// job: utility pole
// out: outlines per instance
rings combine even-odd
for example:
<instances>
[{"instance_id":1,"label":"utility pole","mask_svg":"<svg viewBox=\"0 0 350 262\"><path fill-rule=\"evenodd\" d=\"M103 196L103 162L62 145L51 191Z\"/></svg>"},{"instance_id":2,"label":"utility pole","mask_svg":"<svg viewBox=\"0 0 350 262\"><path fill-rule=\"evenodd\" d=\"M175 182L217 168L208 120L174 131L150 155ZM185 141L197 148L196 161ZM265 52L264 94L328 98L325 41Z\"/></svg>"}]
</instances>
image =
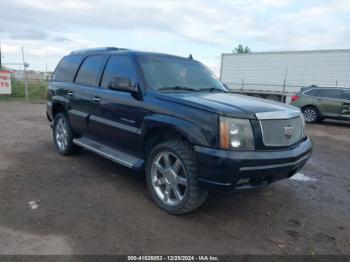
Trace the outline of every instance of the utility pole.
<instances>
[{"instance_id":1,"label":"utility pole","mask_svg":"<svg viewBox=\"0 0 350 262\"><path fill-rule=\"evenodd\" d=\"M288 67L286 66L284 81L282 91L281 101L282 103L284 102L285 90L286 86L286 82L288 71Z\"/></svg>"},{"instance_id":2,"label":"utility pole","mask_svg":"<svg viewBox=\"0 0 350 262\"><path fill-rule=\"evenodd\" d=\"M25 77L25 97L28 102L28 86L27 73L26 69L27 65L25 62L24 53L23 45L22 48L22 53L23 65Z\"/></svg>"}]
</instances>

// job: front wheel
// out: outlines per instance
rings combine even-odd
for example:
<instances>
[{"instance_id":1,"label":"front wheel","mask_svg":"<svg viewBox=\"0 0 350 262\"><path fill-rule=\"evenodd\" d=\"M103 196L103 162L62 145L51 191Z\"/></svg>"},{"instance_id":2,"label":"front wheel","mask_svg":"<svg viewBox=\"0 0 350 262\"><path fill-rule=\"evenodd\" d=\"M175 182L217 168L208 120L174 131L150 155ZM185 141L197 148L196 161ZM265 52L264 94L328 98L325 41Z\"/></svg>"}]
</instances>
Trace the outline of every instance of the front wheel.
<instances>
[{"instance_id":1,"label":"front wheel","mask_svg":"<svg viewBox=\"0 0 350 262\"><path fill-rule=\"evenodd\" d=\"M163 143L156 146L150 153L147 161L146 170L147 185L152 198L159 207L168 212L174 214L182 214L193 210L201 205L205 201L208 194L207 190L200 188L198 184L198 173L193 151L192 150L190 145L182 141L178 141L177 140Z\"/></svg>"}]
</instances>

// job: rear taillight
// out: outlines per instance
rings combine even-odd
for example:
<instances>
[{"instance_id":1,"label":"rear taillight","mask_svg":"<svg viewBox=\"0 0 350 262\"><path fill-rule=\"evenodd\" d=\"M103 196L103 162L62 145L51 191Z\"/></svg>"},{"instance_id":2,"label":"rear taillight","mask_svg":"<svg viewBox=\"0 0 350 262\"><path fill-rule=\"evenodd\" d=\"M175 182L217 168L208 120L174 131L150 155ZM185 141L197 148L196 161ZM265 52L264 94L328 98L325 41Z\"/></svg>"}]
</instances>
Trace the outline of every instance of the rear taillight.
<instances>
[{"instance_id":1,"label":"rear taillight","mask_svg":"<svg viewBox=\"0 0 350 262\"><path fill-rule=\"evenodd\" d=\"M291 97L291 101L293 102L297 101L300 97L300 96L295 95Z\"/></svg>"}]
</instances>

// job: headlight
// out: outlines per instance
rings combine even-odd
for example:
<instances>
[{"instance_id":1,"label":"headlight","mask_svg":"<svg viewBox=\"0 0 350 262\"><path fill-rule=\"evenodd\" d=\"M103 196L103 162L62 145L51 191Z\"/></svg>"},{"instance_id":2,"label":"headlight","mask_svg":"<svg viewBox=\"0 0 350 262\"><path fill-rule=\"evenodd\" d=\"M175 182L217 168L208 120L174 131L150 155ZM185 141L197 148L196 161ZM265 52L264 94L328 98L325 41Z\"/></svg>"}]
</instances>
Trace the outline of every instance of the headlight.
<instances>
[{"instance_id":1,"label":"headlight","mask_svg":"<svg viewBox=\"0 0 350 262\"><path fill-rule=\"evenodd\" d=\"M255 146L254 142L254 138L251 124L249 120L247 119L230 118L226 117L220 117L220 147L223 149L251 150L254 150Z\"/></svg>"}]
</instances>

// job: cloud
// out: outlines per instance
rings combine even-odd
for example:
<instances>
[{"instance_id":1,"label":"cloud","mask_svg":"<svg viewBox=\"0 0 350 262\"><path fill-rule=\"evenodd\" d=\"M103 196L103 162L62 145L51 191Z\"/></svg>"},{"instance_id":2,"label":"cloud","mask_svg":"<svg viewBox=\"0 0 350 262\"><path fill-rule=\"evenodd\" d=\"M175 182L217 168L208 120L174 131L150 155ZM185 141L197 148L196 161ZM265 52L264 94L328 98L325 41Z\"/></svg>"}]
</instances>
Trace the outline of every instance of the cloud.
<instances>
[{"instance_id":1,"label":"cloud","mask_svg":"<svg viewBox=\"0 0 350 262\"><path fill-rule=\"evenodd\" d=\"M47 32L41 31L31 30L28 30L24 31L10 32L9 37L10 39L19 40L43 40L47 38L48 34Z\"/></svg>"},{"instance_id":2,"label":"cloud","mask_svg":"<svg viewBox=\"0 0 350 262\"><path fill-rule=\"evenodd\" d=\"M233 1L221 0L212 1L208 0L127 0L63 0L59 1L47 0L13 0L2 3L0 11L0 18L2 41L13 45L25 45L29 53L38 56L58 56L73 49L95 46L110 46L115 41L140 49L162 50L181 53L198 49L206 54L200 54L212 68L217 68L214 64L220 64L216 57L222 52L231 51L235 45L241 43L248 46L254 51L282 50L321 49L333 49L349 47L348 40L350 36L350 16L350 1L335 0L311 1L295 0L237 0ZM186 47L179 47L179 43Z\"/></svg>"},{"instance_id":3,"label":"cloud","mask_svg":"<svg viewBox=\"0 0 350 262\"><path fill-rule=\"evenodd\" d=\"M55 36L50 39L55 42L61 42L59 43L65 42L69 42L73 41L69 38L64 36Z\"/></svg>"}]
</instances>

